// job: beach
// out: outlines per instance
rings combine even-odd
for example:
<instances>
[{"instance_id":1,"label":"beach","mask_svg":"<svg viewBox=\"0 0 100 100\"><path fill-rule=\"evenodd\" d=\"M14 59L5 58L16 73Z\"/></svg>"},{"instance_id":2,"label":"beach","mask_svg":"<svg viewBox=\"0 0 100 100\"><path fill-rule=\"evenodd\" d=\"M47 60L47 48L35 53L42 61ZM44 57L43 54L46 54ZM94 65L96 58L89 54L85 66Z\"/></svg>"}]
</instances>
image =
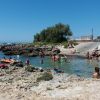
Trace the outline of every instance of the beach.
<instances>
[{"instance_id":1,"label":"beach","mask_svg":"<svg viewBox=\"0 0 100 100\"><path fill-rule=\"evenodd\" d=\"M16 68L13 66L8 66L10 67L9 70L1 69L0 74L1 72L0 79L0 100L99 100L100 98L99 93L100 95L100 79L87 78L79 77L75 75L69 75L64 73L58 74L52 71L53 79L49 81L45 81L37 82L36 80L39 75L41 75L45 72L35 71L37 72L29 72L25 71L25 68L21 68L17 67Z\"/></svg>"},{"instance_id":2,"label":"beach","mask_svg":"<svg viewBox=\"0 0 100 100\"><path fill-rule=\"evenodd\" d=\"M0 100L100 100L100 95L99 97L100 91L100 79L96 79L92 78L92 74L91 73L91 77L85 77L79 76L75 74L61 73L57 73L52 69L51 68L51 73L53 77L53 79L47 81L43 80L41 81L37 81L37 79L47 71L46 69L42 72L39 70L37 70L30 72L24 69L29 66L25 65L22 67L12 65L8 64L9 69L0 69ZM58 46L58 50L59 48L62 54L70 55L74 56L73 52L75 51L79 51L80 49L80 52L75 52L75 55L81 54L82 57L83 53L85 55L88 50L88 48L85 48L91 45L91 43L87 44L83 43L83 46L82 44L73 48L64 49L63 47ZM93 47L94 49L95 44L91 47L91 51ZM82 50L84 47L84 52L82 52ZM85 71L83 68L83 72ZM83 67L86 68L86 66ZM69 67L71 66L66 66ZM75 61L77 61L76 59ZM82 73L81 71L80 73ZM90 47L89 48L90 50ZM81 62L82 64L82 61Z\"/></svg>"}]
</instances>

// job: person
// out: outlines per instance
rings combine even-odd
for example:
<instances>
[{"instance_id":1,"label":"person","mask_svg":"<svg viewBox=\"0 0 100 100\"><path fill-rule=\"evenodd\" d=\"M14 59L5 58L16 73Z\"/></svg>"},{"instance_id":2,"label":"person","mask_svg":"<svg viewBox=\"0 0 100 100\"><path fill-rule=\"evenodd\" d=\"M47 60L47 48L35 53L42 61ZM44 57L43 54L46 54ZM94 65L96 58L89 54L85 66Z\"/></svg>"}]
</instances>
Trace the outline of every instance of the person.
<instances>
[{"instance_id":1,"label":"person","mask_svg":"<svg viewBox=\"0 0 100 100\"><path fill-rule=\"evenodd\" d=\"M29 59L26 60L26 65L29 65L30 63Z\"/></svg>"},{"instance_id":2,"label":"person","mask_svg":"<svg viewBox=\"0 0 100 100\"><path fill-rule=\"evenodd\" d=\"M93 74L93 78L100 78L99 67L95 67L95 72Z\"/></svg>"},{"instance_id":3,"label":"person","mask_svg":"<svg viewBox=\"0 0 100 100\"><path fill-rule=\"evenodd\" d=\"M9 57L9 60L13 59L11 58L13 57Z\"/></svg>"},{"instance_id":4,"label":"person","mask_svg":"<svg viewBox=\"0 0 100 100\"><path fill-rule=\"evenodd\" d=\"M59 61L60 63L60 56L55 54L52 55L52 59L55 63L55 61Z\"/></svg>"},{"instance_id":5,"label":"person","mask_svg":"<svg viewBox=\"0 0 100 100\"><path fill-rule=\"evenodd\" d=\"M56 60L60 62L61 58L61 56L59 55L54 56L56 57Z\"/></svg>"},{"instance_id":6,"label":"person","mask_svg":"<svg viewBox=\"0 0 100 100\"><path fill-rule=\"evenodd\" d=\"M54 53L52 56L52 59L55 63L56 59L56 55Z\"/></svg>"},{"instance_id":7,"label":"person","mask_svg":"<svg viewBox=\"0 0 100 100\"><path fill-rule=\"evenodd\" d=\"M40 57L40 63L43 64L44 62L44 57L45 55L42 49L39 53Z\"/></svg>"},{"instance_id":8,"label":"person","mask_svg":"<svg viewBox=\"0 0 100 100\"><path fill-rule=\"evenodd\" d=\"M86 55L87 59L90 59L90 55L89 50Z\"/></svg>"},{"instance_id":9,"label":"person","mask_svg":"<svg viewBox=\"0 0 100 100\"><path fill-rule=\"evenodd\" d=\"M67 56L65 54L64 57L65 62L69 61L68 60Z\"/></svg>"},{"instance_id":10,"label":"person","mask_svg":"<svg viewBox=\"0 0 100 100\"><path fill-rule=\"evenodd\" d=\"M3 59L6 59L4 56Z\"/></svg>"},{"instance_id":11,"label":"person","mask_svg":"<svg viewBox=\"0 0 100 100\"><path fill-rule=\"evenodd\" d=\"M43 58L44 58L45 55L42 49L39 53L40 53L40 57Z\"/></svg>"}]
</instances>

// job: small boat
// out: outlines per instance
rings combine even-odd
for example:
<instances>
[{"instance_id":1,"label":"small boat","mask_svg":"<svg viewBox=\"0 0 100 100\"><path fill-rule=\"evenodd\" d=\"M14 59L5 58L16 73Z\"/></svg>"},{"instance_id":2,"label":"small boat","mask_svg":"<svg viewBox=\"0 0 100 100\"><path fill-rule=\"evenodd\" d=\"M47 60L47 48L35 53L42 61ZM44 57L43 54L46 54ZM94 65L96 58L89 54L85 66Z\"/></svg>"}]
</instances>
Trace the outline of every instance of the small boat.
<instances>
[{"instance_id":1,"label":"small boat","mask_svg":"<svg viewBox=\"0 0 100 100\"><path fill-rule=\"evenodd\" d=\"M3 63L14 63L16 61L12 59L1 59L0 61Z\"/></svg>"}]
</instances>

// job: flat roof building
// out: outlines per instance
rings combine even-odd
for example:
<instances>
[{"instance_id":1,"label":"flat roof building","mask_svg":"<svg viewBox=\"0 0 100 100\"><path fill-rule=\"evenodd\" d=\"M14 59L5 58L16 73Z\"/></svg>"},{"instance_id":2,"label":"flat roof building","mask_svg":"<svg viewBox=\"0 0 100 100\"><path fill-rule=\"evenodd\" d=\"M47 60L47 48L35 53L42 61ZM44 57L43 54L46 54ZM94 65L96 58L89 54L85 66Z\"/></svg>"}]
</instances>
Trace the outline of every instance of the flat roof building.
<instances>
[{"instance_id":1,"label":"flat roof building","mask_svg":"<svg viewBox=\"0 0 100 100\"><path fill-rule=\"evenodd\" d=\"M90 36L81 36L81 39L79 40L93 40L93 35L88 35Z\"/></svg>"}]
</instances>

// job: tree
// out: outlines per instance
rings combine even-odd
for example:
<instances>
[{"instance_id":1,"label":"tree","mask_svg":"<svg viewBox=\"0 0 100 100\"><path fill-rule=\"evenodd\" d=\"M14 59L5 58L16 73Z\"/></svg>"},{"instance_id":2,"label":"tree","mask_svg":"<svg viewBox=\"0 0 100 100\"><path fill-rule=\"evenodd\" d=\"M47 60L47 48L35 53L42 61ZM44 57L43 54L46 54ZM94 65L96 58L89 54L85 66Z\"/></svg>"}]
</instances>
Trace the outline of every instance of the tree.
<instances>
[{"instance_id":1,"label":"tree","mask_svg":"<svg viewBox=\"0 0 100 100\"><path fill-rule=\"evenodd\" d=\"M72 31L71 33L70 26L69 25L65 25L61 23L57 24L51 27L46 28L48 29L43 29L39 34L38 32L35 36L34 34L34 41L37 42L47 42L58 43L63 42L67 40L69 36L72 36Z\"/></svg>"},{"instance_id":2,"label":"tree","mask_svg":"<svg viewBox=\"0 0 100 100\"><path fill-rule=\"evenodd\" d=\"M40 40L40 34L38 32L35 36L34 34L34 42L39 42Z\"/></svg>"}]
</instances>

